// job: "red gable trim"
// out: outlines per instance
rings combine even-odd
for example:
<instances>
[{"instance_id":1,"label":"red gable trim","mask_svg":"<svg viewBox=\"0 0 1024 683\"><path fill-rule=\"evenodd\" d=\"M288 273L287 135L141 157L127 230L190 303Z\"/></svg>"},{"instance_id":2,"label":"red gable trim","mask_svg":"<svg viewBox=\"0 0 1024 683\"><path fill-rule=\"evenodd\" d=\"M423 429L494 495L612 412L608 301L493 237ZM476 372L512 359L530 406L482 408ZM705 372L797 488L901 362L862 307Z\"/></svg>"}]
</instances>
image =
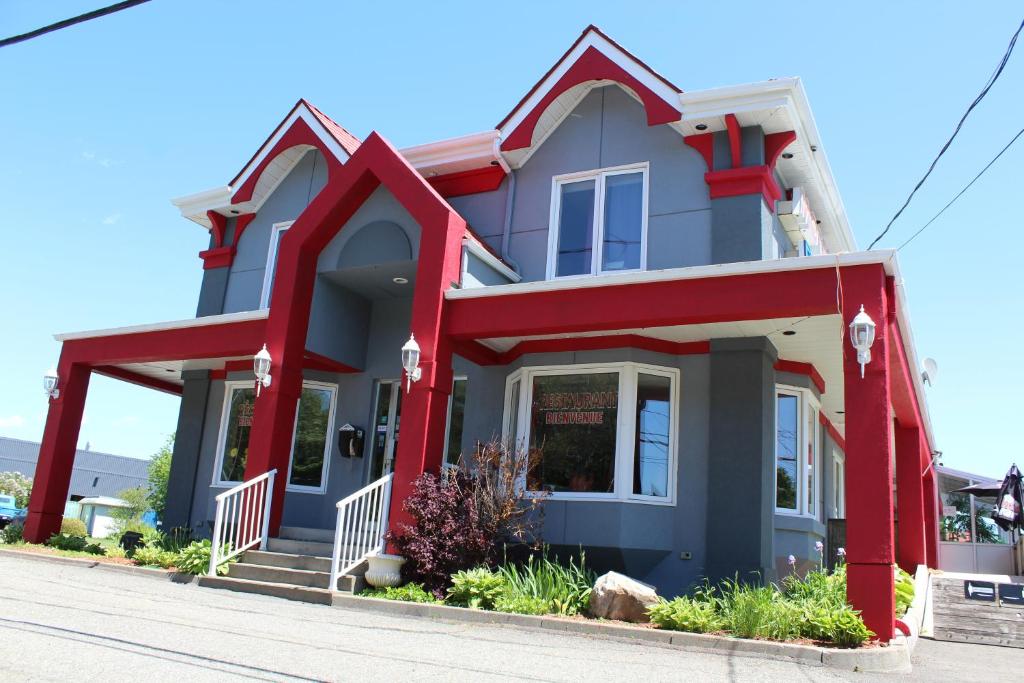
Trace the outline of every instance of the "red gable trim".
<instances>
[{"instance_id":1,"label":"red gable trim","mask_svg":"<svg viewBox=\"0 0 1024 683\"><path fill-rule=\"evenodd\" d=\"M682 90L652 69L644 62L620 45L597 27L591 23L552 66L531 88L508 114L497 124L496 128L500 129L522 108L525 103L566 59L579 44L591 33L599 35L634 62L670 88L681 94Z\"/></svg>"},{"instance_id":2,"label":"red gable trim","mask_svg":"<svg viewBox=\"0 0 1024 683\"><path fill-rule=\"evenodd\" d=\"M774 202L781 198L781 191L777 184L771 171L767 166L733 168L706 172L705 178L710 190L711 199L725 197L754 194L760 193L769 207L774 207Z\"/></svg>"},{"instance_id":3,"label":"red gable trim","mask_svg":"<svg viewBox=\"0 0 1024 683\"><path fill-rule=\"evenodd\" d=\"M206 250L199 252L199 256L203 261L203 270L226 267L230 266L233 261L235 250L234 246L223 246Z\"/></svg>"},{"instance_id":4,"label":"red gable trim","mask_svg":"<svg viewBox=\"0 0 1024 683\"><path fill-rule=\"evenodd\" d=\"M206 211L207 216L211 223L211 229L214 239L214 248L223 246L226 232L226 224L227 218L223 215L215 211Z\"/></svg>"},{"instance_id":5,"label":"red gable trim","mask_svg":"<svg viewBox=\"0 0 1024 683\"><path fill-rule=\"evenodd\" d=\"M327 161L329 176L337 168L341 166L341 162L322 140L303 119L298 118L264 157L262 161L249 173L245 182L240 186L231 199L232 205L251 200L253 192L258 181L266 167L280 154L293 147L307 145L319 149Z\"/></svg>"},{"instance_id":6,"label":"red gable trim","mask_svg":"<svg viewBox=\"0 0 1024 683\"><path fill-rule=\"evenodd\" d=\"M833 424L826 416L823 412L819 412L819 423L823 425L830 436L845 454L846 450L846 443L844 438Z\"/></svg>"},{"instance_id":7,"label":"red gable trim","mask_svg":"<svg viewBox=\"0 0 1024 683\"><path fill-rule=\"evenodd\" d=\"M684 143L698 151L704 159L708 171L714 171L714 158L713 133L704 133L684 137Z\"/></svg>"},{"instance_id":8,"label":"red gable trim","mask_svg":"<svg viewBox=\"0 0 1024 683\"><path fill-rule=\"evenodd\" d=\"M260 153L271 141L300 106L305 106L327 129L349 155L353 154L355 149L360 145L359 140L353 136L311 104L304 99L300 99L292 108L255 152L229 184L232 186L238 181Z\"/></svg>"},{"instance_id":9,"label":"red gable trim","mask_svg":"<svg viewBox=\"0 0 1024 683\"><path fill-rule=\"evenodd\" d=\"M826 385L824 379L816 369L813 364L809 363L780 359L774 364L774 369L777 371L804 375L810 378L821 394L826 393Z\"/></svg>"},{"instance_id":10,"label":"red gable trim","mask_svg":"<svg viewBox=\"0 0 1024 683\"><path fill-rule=\"evenodd\" d=\"M506 151L528 148L532 145L533 134L539 119L555 99L571 88L588 81L607 80L619 83L631 89L640 99L644 106L649 126L679 121L682 117L682 113L594 47L590 46L580 57L552 87L516 128L510 133L502 143L500 149Z\"/></svg>"},{"instance_id":11,"label":"red gable trim","mask_svg":"<svg viewBox=\"0 0 1024 683\"><path fill-rule=\"evenodd\" d=\"M764 142L765 162L770 169L774 169L777 162L778 158L786 147L797 139L796 131L785 131L765 135Z\"/></svg>"},{"instance_id":12,"label":"red gable trim","mask_svg":"<svg viewBox=\"0 0 1024 683\"><path fill-rule=\"evenodd\" d=\"M496 190L500 185L506 174L500 166L487 166L482 168L446 174L427 178L428 182L435 188L442 197L454 197Z\"/></svg>"},{"instance_id":13,"label":"red gable trim","mask_svg":"<svg viewBox=\"0 0 1024 683\"><path fill-rule=\"evenodd\" d=\"M735 169L742 166L742 149L741 130L739 122L735 115L730 113L725 116L725 120L729 142L731 158L731 167Z\"/></svg>"},{"instance_id":14,"label":"red gable trim","mask_svg":"<svg viewBox=\"0 0 1024 683\"><path fill-rule=\"evenodd\" d=\"M356 373L361 372L361 370L335 360L326 356L307 350L304 352L303 365L304 369L324 371L335 373Z\"/></svg>"},{"instance_id":15,"label":"red gable trim","mask_svg":"<svg viewBox=\"0 0 1024 683\"><path fill-rule=\"evenodd\" d=\"M241 237L248 225L255 219L256 215L254 212L250 214L239 215L236 219L234 233L232 241L233 246L237 248L237 246L240 242Z\"/></svg>"}]
</instances>

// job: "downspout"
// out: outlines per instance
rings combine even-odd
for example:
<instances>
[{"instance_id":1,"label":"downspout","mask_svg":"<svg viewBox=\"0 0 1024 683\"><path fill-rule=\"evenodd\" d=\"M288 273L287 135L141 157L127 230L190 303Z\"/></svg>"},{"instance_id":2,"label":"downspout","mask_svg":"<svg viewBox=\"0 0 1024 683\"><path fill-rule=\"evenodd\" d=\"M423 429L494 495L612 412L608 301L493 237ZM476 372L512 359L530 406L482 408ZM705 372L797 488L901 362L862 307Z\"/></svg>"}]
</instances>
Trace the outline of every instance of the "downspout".
<instances>
[{"instance_id":1,"label":"downspout","mask_svg":"<svg viewBox=\"0 0 1024 683\"><path fill-rule=\"evenodd\" d=\"M501 257L517 274L521 274L519 264L510 256L510 243L513 209L516 191L516 174L506 161L500 151L500 136L495 136L493 143L493 153L498 165L504 170L508 177L505 213L501 246Z\"/></svg>"}]
</instances>

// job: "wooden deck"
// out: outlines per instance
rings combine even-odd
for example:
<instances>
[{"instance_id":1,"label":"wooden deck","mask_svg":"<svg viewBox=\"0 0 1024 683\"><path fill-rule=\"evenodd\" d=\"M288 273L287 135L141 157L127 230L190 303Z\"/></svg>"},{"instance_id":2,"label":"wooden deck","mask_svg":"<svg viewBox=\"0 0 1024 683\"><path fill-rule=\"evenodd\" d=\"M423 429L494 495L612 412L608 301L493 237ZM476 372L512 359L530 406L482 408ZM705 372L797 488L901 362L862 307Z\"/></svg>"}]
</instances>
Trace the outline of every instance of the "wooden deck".
<instances>
[{"instance_id":1,"label":"wooden deck","mask_svg":"<svg viewBox=\"0 0 1024 683\"><path fill-rule=\"evenodd\" d=\"M1024 605L1002 603L996 594L994 602L970 600L965 597L965 581L990 582L996 584L1024 584L1024 577L971 574L940 573L932 575L934 638L938 640L1024 648Z\"/></svg>"}]
</instances>

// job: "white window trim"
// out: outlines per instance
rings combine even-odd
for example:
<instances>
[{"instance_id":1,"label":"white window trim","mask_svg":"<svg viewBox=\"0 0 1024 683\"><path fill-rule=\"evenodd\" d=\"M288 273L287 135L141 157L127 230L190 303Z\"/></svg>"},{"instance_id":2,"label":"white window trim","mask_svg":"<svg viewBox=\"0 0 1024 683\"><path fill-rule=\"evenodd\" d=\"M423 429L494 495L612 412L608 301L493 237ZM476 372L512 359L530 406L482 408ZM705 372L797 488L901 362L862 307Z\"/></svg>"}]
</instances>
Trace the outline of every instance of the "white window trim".
<instances>
[{"instance_id":1,"label":"white window trim","mask_svg":"<svg viewBox=\"0 0 1024 683\"><path fill-rule=\"evenodd\" d=\"M295 221L291 220L272 224L270 234L269 246L260 298L260 309L269 309L270 304L271 286L274 273L276 269L278 245L280 238L280 233L286 231L292 226Z\"/></svg>"},{"instance_id":2,"label":"white window trim","mask_svg":"<svg viewBox=\"0 0 1024 683\"><path fill-rule=\"evenodd\" d=\"M554 176L552 182L549 223L546 279L564 279L610 273L624 273L645 271L647 267L649 175L649 162L639 163ZM640 268L634 269L601 270L603 256L605 177L641 171L643 184L642 197ZM594 218L590 273L556 276L561 196L561 185L590 179L595 179Z\"/></svg>"},{"instance_id":3,"label":"white window trim","mask_svg":"<svg viewBox=\"0 0 1024 683\"><path fill-rule=\"evenodd\" d=\"M512 444L517 448L528 448L531 439L529 418L533 391L532 378L536 376L554 375L609 373L617 372L619 375L614 493L554 492L546 495L549 500L614 502L629 502L656 505L672 506L676 505L679 416L680 374L678 369L632 362L534 366L522 368L506 377L503 417L503 441L508 442L512 437L511 430L517 420L522 433L518 444ZM667 377L671 380L670 399L670 426L667 495L663 497L641 495L632 493L635 450L635 409L638 373ZM509 403L511 387L516 380L520 381L519 404L513 421ZM526 496L539 495L526 490Z\"/></svg>"},{"instance_id":4,"label":"white window trim","mask_svg":"<svg viewBox=\"0 0 1024 683\"><path fill-rule=\"evenodd\" d=\"M833 489L832 504L832 510L834 518L845 518L845 482L846 478L845 465L845 455L841 453L838 449L832 448L833 469L832 482ZM842 480L842 486L837 486L838 480L838 472L841 467L843 473Z\"/></svg>"},{"instance_id":5,"label":"white window trim","mask_svg":"<svg viewBox=\"0 0 1024 683\"><path fill-rule=\"evenodd\" d=\"M799 431L797 447L797 509L775 507L775 513L783 515L820 520L823 506L821 497L822 483L820 436L821 432L820 417L814 421L811 438L816 445L815 450L814 476L815 510L813 514L807 512L806 457L809 436L807 432L807 412L813 409L820 415L820 403L811 390L778 384L772 400L776 402L775 411L776 415L773 433L773 450L775 454L775 483L773 496L777 494L778 452L778 439L777 435L778 423L777 398L779 394L794 396L799 399L797 421Z\"/></svg>"},{"instance_id":6,"label":"white window trim","mask_svg":"<svg viewBox=\"0 0 1024 683\"><path fill-rule=\"evenodd\" d=\"M449 448L451 422L454 394L454 387L456 382L460 381L467 382L468 389L468 377L465 375L457 375L453 378L452 391L448 397L446 419L446 423L443 454L442 461L442 469L456 468L457 464L452 464L447 461L447 456Z\"/></svg>"},{"instance_id":7,"label":"white window trim","mask_svg":"<svg viewBox=\"0 0 1024 683\"><path fill-rule=\"evenodd\" d=\"M250 388L254 385L252 380L226 380L224 384L224 394L214 467L211 486L217 488L231 488L243 482L237 481L225 481L220 479L225 451L225 442L230 410L231 396L236 389ZM321 476L321 487L296 486L286 483L286 491L306 493L325 494L329 480L329 468L333 444L333 431L337 404L337 384L303 380L303 387L326 389L331 392L330 407L325 445L324 466ZM290 483L293 451L289 456L288 472L285 481ZM292 448L294 450L294 437L297 426L298 402L296 408L296 418L293 423Z\"/></svg>"}]
</instances>

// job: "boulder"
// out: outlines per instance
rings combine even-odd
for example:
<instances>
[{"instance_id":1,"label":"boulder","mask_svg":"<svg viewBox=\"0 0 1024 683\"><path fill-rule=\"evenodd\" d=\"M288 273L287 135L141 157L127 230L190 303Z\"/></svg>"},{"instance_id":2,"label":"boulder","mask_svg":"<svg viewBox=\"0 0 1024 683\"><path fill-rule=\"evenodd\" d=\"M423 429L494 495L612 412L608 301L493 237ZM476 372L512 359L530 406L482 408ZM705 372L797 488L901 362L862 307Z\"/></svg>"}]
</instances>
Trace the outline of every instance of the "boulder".
<instances>
[{"instance_id":1,"label":"boulder","mask_svg":"<svg viewBox=\"0 0 1024 683\"><path fill-rule=\"evenodd\" d=\"M650 621L646 609L657 603L659 598L654 587L616 572L608 572L597 579L592 590L589 611L593 617L639 623Z\"/></svg>"}]
</instances>

